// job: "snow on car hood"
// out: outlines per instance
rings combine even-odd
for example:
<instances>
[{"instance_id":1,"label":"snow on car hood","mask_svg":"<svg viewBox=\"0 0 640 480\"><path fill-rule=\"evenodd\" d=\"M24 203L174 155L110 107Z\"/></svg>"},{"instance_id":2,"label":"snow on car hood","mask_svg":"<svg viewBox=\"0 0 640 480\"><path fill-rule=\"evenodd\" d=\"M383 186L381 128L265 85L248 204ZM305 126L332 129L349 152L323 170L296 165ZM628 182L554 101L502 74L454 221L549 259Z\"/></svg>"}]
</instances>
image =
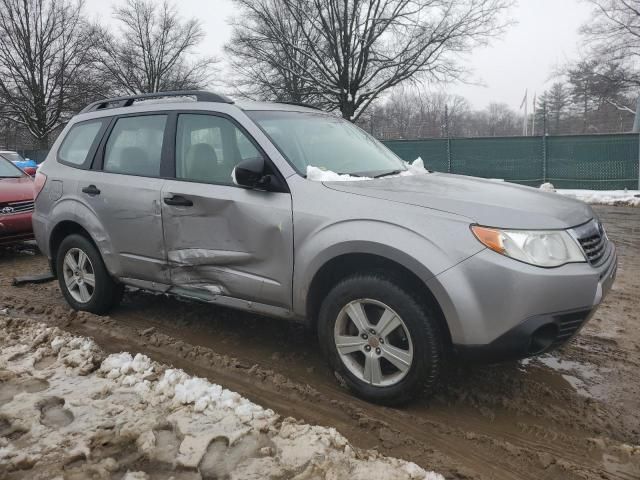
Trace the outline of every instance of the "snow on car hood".
<instances>
[{"instance_id":1,"label":"snow on car hood","mask_svg":"<svg viewBox=\"0 0 640 480\"><path fill-rule=\"evenodd\" d=\"M343 192L434 209L463 216L483 225L506 228L523 229L555 229L572 227L587 222L594 216L591 208L582 202L560 196L554 193L546 193L534 188L514 184L452 174L433 173L426 175L411 175L387 177L365 181L323 181L324 185L331 189Z\"/></svg>"},{"instance_id":2,"label":"snow on car hood","mask_svg":"<svg viewBox=\"0 0 640 480\"><path fill-rule=\"evenodd\" d=\"M370 177L355 176L347 174L341 174L309 165L307 166L306 177L309 180L321 182L330 181L355 181L374 180ZM420 175L430 173L424 166L423 160L419 157L411 163L405 162L406 170L396 175L389 176L385 178L391 178L401 176L405 176Z\"/></svg>"}]
</instances>

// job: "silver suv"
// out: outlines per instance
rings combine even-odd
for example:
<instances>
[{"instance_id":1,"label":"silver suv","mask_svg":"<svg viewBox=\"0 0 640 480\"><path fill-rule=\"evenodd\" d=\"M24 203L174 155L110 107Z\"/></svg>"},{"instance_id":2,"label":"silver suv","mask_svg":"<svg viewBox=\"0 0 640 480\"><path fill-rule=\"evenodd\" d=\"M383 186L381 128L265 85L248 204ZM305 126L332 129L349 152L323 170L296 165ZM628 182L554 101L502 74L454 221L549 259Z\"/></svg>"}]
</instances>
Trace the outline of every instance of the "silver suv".
<instances>
[{"instance_id":1,"label":"silver suv","mask_svg":"<svg viewBox=\"0 0 640 480\"><path fill-rule=\"evenodd\" d=\"M65 298L73 308L103 314L119 302L125 285L303 322L317 329L321 346L331 367L358 396L387 405L406 401L420 391L433 392L450 352L463 357L489 361L520 358L548 351L566 342L585 324L609 290L616 274L616 251L591 208L583 203L518 185L426 171L403 162L379 142L346 120L304 106L268 103L237 104L223 96L205 92L172 92L106 100L89 105L66 126L35 178L37 197L33 223L39 247L49 258Z\"/></svg>"}]
</instances>

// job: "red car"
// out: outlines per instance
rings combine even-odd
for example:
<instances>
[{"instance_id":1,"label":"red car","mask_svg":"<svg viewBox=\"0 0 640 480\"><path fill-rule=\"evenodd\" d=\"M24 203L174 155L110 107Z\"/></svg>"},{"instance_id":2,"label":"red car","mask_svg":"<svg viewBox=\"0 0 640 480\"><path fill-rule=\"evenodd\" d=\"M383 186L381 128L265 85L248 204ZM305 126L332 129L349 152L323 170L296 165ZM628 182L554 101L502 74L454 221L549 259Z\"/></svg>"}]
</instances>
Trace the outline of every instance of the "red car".
<instances>
[{"instance_id":1,"label":"red car","mask_svg":"<svg viewBox=\"0 0 640 480\"><path fill-rule=\"evenodd\" d=\"M25 240L33 239L32 221L31 217L34 207L34 181L32 177L9 161L0 156L0 245L6 245Z\"/></svg>"}]
</instances>

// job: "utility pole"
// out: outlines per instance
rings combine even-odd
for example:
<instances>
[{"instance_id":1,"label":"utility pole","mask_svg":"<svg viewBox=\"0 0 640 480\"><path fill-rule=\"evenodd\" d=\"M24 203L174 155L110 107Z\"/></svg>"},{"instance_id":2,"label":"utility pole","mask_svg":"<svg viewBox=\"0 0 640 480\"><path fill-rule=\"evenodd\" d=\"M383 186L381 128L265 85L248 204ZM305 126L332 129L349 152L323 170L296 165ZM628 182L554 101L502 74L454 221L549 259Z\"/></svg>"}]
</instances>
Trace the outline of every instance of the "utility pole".
<instances>
[{"instance_id":1,"label":"utility pole","mask_svg":"<svg viewBox=\"0 0 640 480\"><path fill-rule=\"evenodd\" d=\"M640 96L639 94L636 105L635 117L633 126L632 131L634 133L640 133Z\"/></svg>"},{"instance_id":2,"label":"utility pole","mask_svg":"<svg viewBox=\"0 0 640 480\"><path fill-rule=\"evenodd\" d=\"M548 158L547 149L547 120L546 103L546 99L543 103L543 123L542 142L543 154L542 165L542 169L543 183L547 183L547 156Z\"/></svg>"},{"instance_id":3,"label":"utility pole","mask_svg":"<svg viewBox=\"0 0 640 480\"><path fill-rule=\"evenodd\" d=\"M536 110L536 93L534 93L533 102L533 106L532 125L532 136L535 136Z\"/></svg>"},{"instance_id":4,"label":"utility pole","mask_svg":"<svg viewBox=\"0 0 640 480\"><path fill-rule=\"evenodd\" d=\"M520 109L524 107L523 126L523 131L522 135L527 137L528 119L528 89L525 90L525 95L521 104Z\"/></svg>"}]
</instances>

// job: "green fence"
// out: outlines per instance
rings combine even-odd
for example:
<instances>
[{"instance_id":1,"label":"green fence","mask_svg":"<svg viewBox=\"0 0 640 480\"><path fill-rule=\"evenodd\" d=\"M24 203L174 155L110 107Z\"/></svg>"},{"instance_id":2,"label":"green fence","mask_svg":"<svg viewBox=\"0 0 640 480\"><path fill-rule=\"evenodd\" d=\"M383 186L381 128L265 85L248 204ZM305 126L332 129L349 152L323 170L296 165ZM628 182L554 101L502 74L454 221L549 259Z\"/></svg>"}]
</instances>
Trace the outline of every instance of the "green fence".
<instances>
[{"instance_id":1,"label":"green fence","mask_svg":"<svg viewBox=\"0 0 640 480\"><path fill-rule=\"evenodd\" d=\"M551 182L558 188L595 189L599 190L638 189L640 152L639 134L617 134L613 135L594 135L539 137L508 137L402 140L384 141L386 145L404 160L411 161L418 157L422 158L427 168L438 171L489 178L495 178L536 187L545 182Z\"/></svg>"}]
</instances>

